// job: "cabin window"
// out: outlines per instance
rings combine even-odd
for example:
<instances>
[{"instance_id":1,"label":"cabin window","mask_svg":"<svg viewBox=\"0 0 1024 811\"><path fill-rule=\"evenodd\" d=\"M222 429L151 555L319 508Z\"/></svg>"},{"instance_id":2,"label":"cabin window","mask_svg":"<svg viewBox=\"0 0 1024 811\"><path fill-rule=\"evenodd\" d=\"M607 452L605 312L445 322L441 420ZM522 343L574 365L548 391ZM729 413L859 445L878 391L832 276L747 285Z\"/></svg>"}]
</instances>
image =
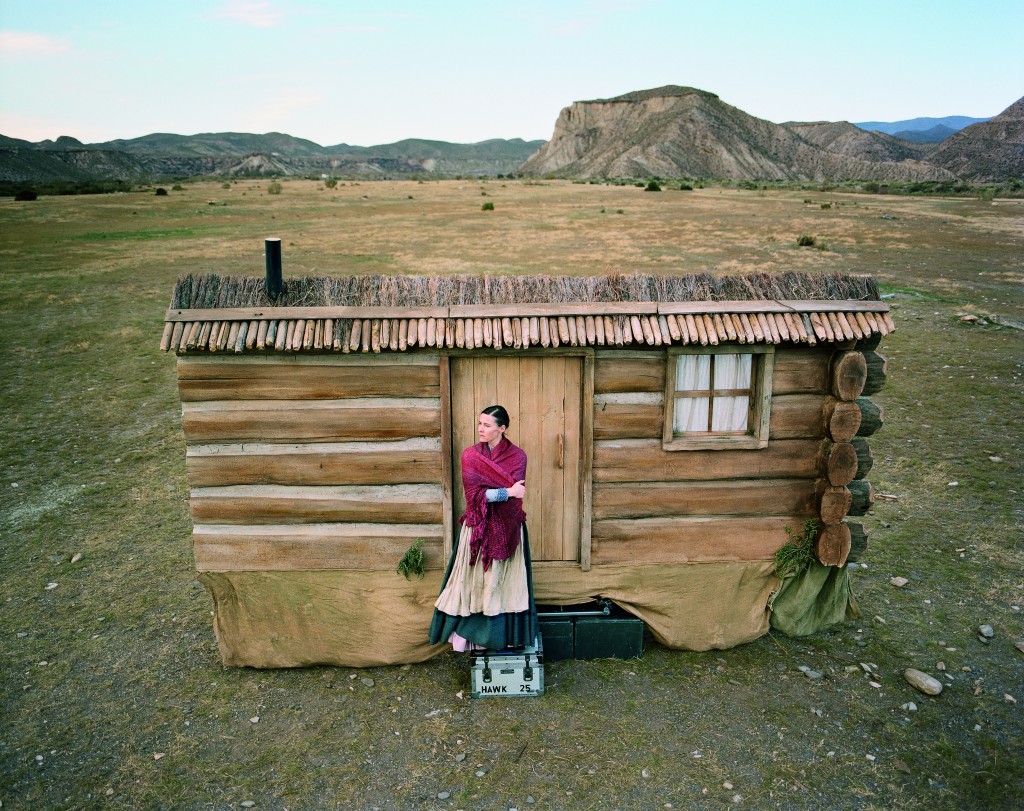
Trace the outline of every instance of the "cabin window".
<instances>
[{"instance_id":1,"label":"cabin window","mask_svg":"<svg viewBox=\"0 0 1024 811\"><path fill-rule=\"evenodd\" d=\"M675 348L668 350L663 444L666 450L725 449L761 448L767 446L774 348L769 346L731 346L718 346Z\"/></svg>"}]
</instances>

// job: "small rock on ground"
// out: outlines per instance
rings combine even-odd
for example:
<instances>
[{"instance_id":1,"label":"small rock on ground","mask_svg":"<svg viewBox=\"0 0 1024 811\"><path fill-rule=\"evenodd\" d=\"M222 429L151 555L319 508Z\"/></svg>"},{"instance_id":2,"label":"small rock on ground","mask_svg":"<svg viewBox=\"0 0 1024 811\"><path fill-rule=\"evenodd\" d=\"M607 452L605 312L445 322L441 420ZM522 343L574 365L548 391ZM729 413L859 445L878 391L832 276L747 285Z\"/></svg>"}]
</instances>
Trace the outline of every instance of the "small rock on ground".
<instances>
[{"instance_id":1,"label":"small rock on ground","mask_svg":"<svg viewBox=\"0 0 1024 811\"><path fill-rule=\"evenodd\" d=\"M916 689L925 694L934 696L941 694L943 687L940 681L929 675L913 668L909 668L904 671L904 677L907 682Z\"/></svg>"}]
</instances>

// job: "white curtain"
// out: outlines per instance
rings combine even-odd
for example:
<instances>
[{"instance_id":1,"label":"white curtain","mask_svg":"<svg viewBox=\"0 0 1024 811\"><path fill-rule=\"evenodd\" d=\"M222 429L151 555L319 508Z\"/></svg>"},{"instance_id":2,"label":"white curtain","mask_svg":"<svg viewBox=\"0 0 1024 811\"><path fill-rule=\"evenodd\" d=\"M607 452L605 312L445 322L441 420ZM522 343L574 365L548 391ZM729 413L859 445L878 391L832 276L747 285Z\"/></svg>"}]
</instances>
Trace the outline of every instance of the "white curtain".
<instances>
[{"instance_id":1,"label":"white curtain","mask_svg":"<svg viewBox=\"0 0 1024 811\"><path fill-rule=\"evenodd\" d=\"M731 432L748 430L749 396L724 396L715 398L712 419L712 432ZM748 354L724 354L716 356L715 367L715 389L751 389L751 366L752 356Z\"/></svg>"},{"instance_id":2,"label":"white curtain","mask_svg":"<svg viewBox=\"0 0 1024 811\"><path fill-rule=\"evenodd\" d=\"M706 392L709 396L701 397L686 397L676 398L673 429L675 433L700 432L707 432L710 388L710 357L706 355L679 355L677 359L676 380L676 390L682 392Z\"/></svg>"}]
</instances>

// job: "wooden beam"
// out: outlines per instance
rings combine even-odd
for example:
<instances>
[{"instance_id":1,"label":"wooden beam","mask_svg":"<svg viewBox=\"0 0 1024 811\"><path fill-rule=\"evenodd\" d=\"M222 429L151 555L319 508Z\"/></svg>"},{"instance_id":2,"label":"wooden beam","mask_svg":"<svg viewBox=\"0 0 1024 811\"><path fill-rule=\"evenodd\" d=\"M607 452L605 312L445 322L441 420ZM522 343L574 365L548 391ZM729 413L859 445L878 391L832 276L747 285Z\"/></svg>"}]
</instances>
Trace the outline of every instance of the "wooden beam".
<instances>
[{"instance_id":1,"label":"wooden beam","mask_svg":"<svg viewBox=\"0 0 1024 811\"><path fill-rule=\"evenodd\" d=\"M381 570L394 569L410 546L418 539L424 539L425 569L441 569L444 565L441 553L442 526L437 524L317 524L294 526L239 525L235 526L199 524L192 531L197 571L309 571L331 569Z\"/></svg>"},{"instance_id":2,"label":"wooden beam","mask_svg":"<svg viewBox=\"0 0 1024 811\"><path fill-rule=\"evenodd\" d=\"M190 504L192 519L197 524L298 524L331 522L350 523L371 523L436 524L442 521L442 487L436 484L415 485L294 487L275 485L247 485L195 488L191 494Z\"/></svg>"},{"instance_id":3,"label":"wooden beam","mask_svg":"<svg viewBox=\"0 0 1024 811\"><path fill-rule=\"evenodd\" d=\"M638 352L607 350L595 352L594 388L596 394L623 392L663 392L665 387L665 356L663 352Z\"/></svg>"},{"instance_id":4,"label":"wooden beam","mask_svg":"<svg viewBox=\"0 0 1024 811\"><path fill-rule=\"evenodd\" d=\"M444 306L438 307L315 306L271 307L250 308L168 309L165 315L165 322L216 320L226 321L295 320L335 319L412 318L447 317L449 308Z\"/></svg>"},{"instance_id":5,"label":"wooden beam","mask_svg":"<svg viewBox=\"0 0 1024 811\"><path fill-rule=\"evenodd\" d=\"M380 363L386 356L352 358L344 363L317 365L312 364L274 363L267 357L252 358L259 363L239 363L243 358L227 361L219 357L212 358L216 363L188 363L186 358L178 358L179 391L182 401L332 399L372 397L440 397L439 374L436 357L431 365Z\"/></svg>"},{"instance_id":6,"label":"wooden beam","mask_svg":"<svg viewBox=\"0 0 1024 811\"><path fill-rule=\"evenodd\" d=\"M784 526L799 524L799 516L746 518L724 517L679 517L630 520L610 520L594 521L592 562L596 566L611 564L639 565L723 561L745 561L768 560L788 541Z\"/></svg>"},{"instance_id":7,"label":"wooden beam","mask_svg":"<svg viewBox=\"0 0 1024 811\"><path fill-rule=\"evenodd\" d=\"M594 520L677 516L743 516L812 514L816 509L818 496L815 482L810 479L738 479L712 482L656 482L594 485Z\"/></svg>"},{"instance_id":8,"label":"wooden beam","mask_svg":"<svg viewBox=\"0 0 1024 811\"><path fill-rule=\"evenodd\" d=\"M657 303L658 312L662 314L713 313L786 313L837 312L889 312L889 305L881 301L839 300L724 300L720 301L664 302Z\"/></svg>"},{"instance_id":9,"label":"wooden beam","mask_svg":"<svg viewBox=\"0 0 1024 811\"><path fill-rule=\"evenodd\" d=\"M194 487L244 484L318 485L375 485L421 483L441 483L440 439L418 439L390 442L373 442L286 444L279 445L256 443L192 446L186 450L186 465L190 485Z\"/></svg>"},{"instance_id":10,"label":"wooden beam","mask_svg":"<svg viewBox=\"0 0 1024 811\"><path fill-rule=\"evenodd\" d=\"M664 451L660 440L629 440L595 441L594 482L631 482L684 481L749 478L815 478L818 474L821 441L812 439L770 440L766 448L754 450L720 450Z\"/></svg>"},{"instance_id":11,"label":"wooden beam","mask_svg":"<svg viewBox=\"0 0 1024 811\"><path fill-rule=\"evenodd\" d=\"M183 403L182 424L187 442L195 443L259 441L326 442L342 442L363 440L406 439L424 436L438 436L440 431L440 403L438 398L355 398L344 400L236 400Z\"/></svg>"}]
</instances>

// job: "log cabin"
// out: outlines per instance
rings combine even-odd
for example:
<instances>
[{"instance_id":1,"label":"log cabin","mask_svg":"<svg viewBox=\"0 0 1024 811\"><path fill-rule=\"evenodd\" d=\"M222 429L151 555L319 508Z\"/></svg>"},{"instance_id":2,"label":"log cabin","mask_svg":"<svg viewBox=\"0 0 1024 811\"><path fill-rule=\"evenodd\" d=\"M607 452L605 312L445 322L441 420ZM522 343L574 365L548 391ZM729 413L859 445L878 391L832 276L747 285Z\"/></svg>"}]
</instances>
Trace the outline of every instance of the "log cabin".
<instances>
[{"instance_id":1,"label":"log cabin","mask_svg":"<svg viewBox=\"0 0 1024 811\"><path fill-rule=\"evenodd\" d=\"M655 638L668 647L697 650L731 647L768 631L771 597L779 586L773 555L809 517L818 523L814 553L823 565L841 568L867 548L866 532L855 520L873 504L867 437L882 425L881 409L867 397L882 387L886 366L877 344L896 327L871 277L789 273L739 276L362 276L290 279L274 303L262 278L187 275L179 279L167 314L160 348L176 354L197 575L213 597L215 630L224 664L265 668L325 664L364 666L424 661L445 648L427 643L427 628L464 504L459 467L461 449L475 442L475 415L488 404L503 403L513 419L507 436L529 454L527 510L537 603L565 606L604 596L643 620ZM395 567L417 540L426 554L423 577L404 578Z\"/></svg>"}]
</instances>

